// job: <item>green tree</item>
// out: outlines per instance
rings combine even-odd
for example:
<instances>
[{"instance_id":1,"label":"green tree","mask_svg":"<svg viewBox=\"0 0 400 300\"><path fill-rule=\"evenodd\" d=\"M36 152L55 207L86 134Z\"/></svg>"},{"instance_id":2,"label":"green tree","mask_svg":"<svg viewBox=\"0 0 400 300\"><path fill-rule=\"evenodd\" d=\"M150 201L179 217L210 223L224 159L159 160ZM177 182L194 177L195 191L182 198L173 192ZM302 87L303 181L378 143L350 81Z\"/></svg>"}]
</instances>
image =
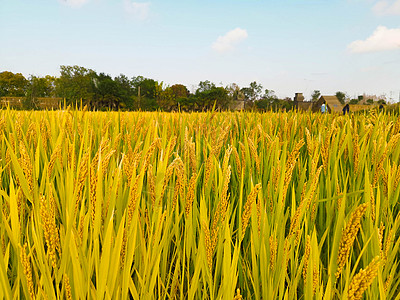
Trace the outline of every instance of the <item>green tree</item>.
<instances>
[{"instance_id":1,"label":"green tree","mask_svg":"<svg viewBox=\"0 0 400 300\"><path fill-rule=\"evenodd\" d=\"M48 75L44 77L40 77L32 75L29 78L29 83L27 89L26 95L26 99L24 105L26 109L31 109L36 107L35 99L39 97L55 97L55 86L56 78Z\"/></svg>"},{"instance_id":2,"label":"green tree","mask_svg":"<svg viewBox=\"0 0 400 300\"><path fill-rule=\"evenodd\" d=\"M206 80L204 81L200 81L199 86L198 84L198 89L196 90L196 94L212 90L214 87L215 89L215 84L209 81L210 80Z\"/></svg>"},{"instance_id":3,"label":"green tree","mask_svg":"<svg viewBox=\"0 0 400 300\"><path fill-rule=\"evenodd\" d=\"M0 73L0 97L3 96L7 96L22 97L26 95L26 93L28 85L28 80L20 73L13 74L12 72L6 71Z\"/></svg>"},{"instance_id":4,"label":"green tree","mask_svg":"<svg viewBox=\"0 0 400 300\"><path fill-rule=\"evenodd\" d=\"M189 95L190 94L186 86L181 84L175 84L170 87L172 91L172 92L176 98L187 98Z\"/></svg>"},{"instance_id":5,"label":"green tree","mask_svg":"<svg viewBox=\"0 0 400 300\"><path fill-rule=\"evenodd\" d=\"M142 76L132 77L132 82L134 90L136 103L135 107L139 109L146 110L156 110L158 107L156 99L156 81L152 79L146 78Z\"/></svg>"},{"instance_id":6,"label":"green tree","mask_svg":"<svg viewBox=\"0 0 400 300\"><path fill-rule=\"evenodd\" d=\"M276 111L285 110L287 111L293 109L293 102L291 98L280 99L276 96L274 91L272 90L266 89L262 99L259 100L255 102L255 105L257 109L265 111L265 110L269 110Z\"/></svg>"},{"instance_id":7,"label":"green tree","mask_svg":"<svg viewBox=\"0 0 400 300\"><path fill-rule=\"evenodd\" d=\"M81 100L85 103L92 105L93 98L95 93L95 88L96 72L90 69L78 66L60 66L60 71L61 75L56 81L56 92L59 97L67 98L67 103L71 103L73 104L77 103Z\"/></svg>"},{"instance_id":8,"label":"green tree","mask_svg":"<svg viewBox=\"0 0 400 300\"><path fill-rule=\"evenodd\" d=\"M366 102L368 105L372 105L374 102L374 100L370 98L371 99L367 99Z\"/></svg>"},{"instance_id":9,"label":"green tree","mask_svg":"<svg viewBox=\"0 0 400 300\"><path fill-rule=\"evenodd\" d=\"M194 110L210 110L214 107L218 109L227 109L229 106L229 99L228 94L225 88L221 87L216 87L215 84L207 80L199 83L199 87L196 91L195 96L191 100L195 101Z\"/></svg>"},{"instance_id":10,"label":"green tree","mask_svg":"<svg viewBox=\"0 0 400 300\"><path fill-rule=\"evenodd\" d=\"M156 82L156 98L158 106L163 110L168 111L170 111L178 106L177 105L176 97L172 89L168 86L164 88L163 83L163 82L160 83Z\"/></svg>"},{"instance_id":11,"label":"green tree","mask_svg":"<svg viewBox=\"0 0 400 300\"><path fill-rule=\"evenodd\" d=\"M245 97L245 100L253 102L261 98L262 92L262 88L263 88L261 84L257 84L256 80L255 82L251 82L249 87L245 87L241 89L241 90Z\"/></svg>"},{"instance_id":12,"label":"green tree","mask_svg":"<svg viewBox=\"0 0 400 300\"><path fill-rule=\"evenodd\" d=\"M56 78L48 75L44 77L36 77L38 76L31 75L29 78L29 84L27 90L27 97L35 98L36 97L54 97L55 95L55 86Z\"/></svg>"},{"instance_id":13,"label":"green tree","mask_svg":"<svg viewBox=\"0 0 400 300\"><path fill-rule=\"evenodd\" d=\"M181 98L177 98L177 102L180 110L185 111L193 111L199 108L198 107L197 99L196 95L189 94L189 96L187 97Z\"/></svg>"},{"instance_id":14,"label":"green tree","mask_svg":"<svg viewBox=\"0 0 400 300\"><path fill-rule=\"evenodd\" d=\"M95 108L99 110L107 108L111 110L112 109L118 109L120 102L120 95L118 86L117 82L113 80L111 76L103 73L99 73L101 74L96 75L94 79L94 94L92 104L93 108Z\"/></svg>"},{"instance_id":15,"label":"green tree","mask_svg":"<svg viewBox=\"0 0 400 300\"><path fill-rule=\"evenodd\" d=\"M359 99L352 99L349 101L349 105L350 104L354 105L359 103Z\"/></svg>"},{"instance_id":16,"label":"green tree","mask_svg":"<svg viewBox=\"0 0 400 300\"><path fill-rule=\"evenodd\" d=\"M312 94L311 93L311 98L313 102L314 102L318 101L321 95L321 92L318 90L314 90Z\"/></svg>"},{"instance_id":17,"label":"green tree","mask_svg":"<svg viewBox=\"0 0 400 300\"><path fill-rule=\"evenodd\" d=\"M120 108L134 109L134 97L135 96L133 84L131 80L126 76L122 74L118 75L120 76L114 78L114 80L116 84L118 89L118 93L120 100Z\"/></svg>"},{"instance_id":18,"label":"green tree","mask_svg":"<svg viewBox=\"0 0 400 300\"><path fill-rule=\"evenodd\" d=\"M271 103L270 104L269 100L265 99L259 99L261 100L257 100L255 103L256 108L260 110L265 111L270 107Z\"/></svg>"},{"instance_id":19,"label":"green tree","mask_svg":"<svg viewBox=\"0 0 400 300\"><path fill-rule=\"evenodd\" d=\"M140 92L141 96L151 98L155 98L156 92L156 81L152 79L146 78L142 76L132 77L132 82L135 94L136 93L137 93L140 87Z\"/></svg>"},{"instance_id":20,"label":"green tree","mask_svg":"<svg viewBox=\"0 0 400 300\"><path fill-rule=\"evenodd\" d=\"M230 98L231 101L242 101L245 99L245 95L244 94L236 83L233 83L225 87L226 90L229 98Z\"/></svg>"},{"instance_id":21,"label":"green tree","mask_svg":"<svg viewBox=\"0 0 400 300\"><path fill-rule=\"evenodd\" d=\"M337 92L335 93L337 94L335 94L341 104L345 104L346 96L347 95L343 92L339 91Z\"/></svg>"},{"instance_id":22,"label":"green tree","mask_svg":"<svg viewBox=\"0 0 400 300\"><path fill-rule=\"evenodd\" d=\"M273 90L265 89L265 92L261 99L255 101L255 105L257 109L263 110L267 110L267 109L272 107L275 105L276 107L279 103L278 99Z\"/></svg>"},{"instance_id":23,"label":"green tree","mask_svg":"<svg viewBox=\"0 0 400 300\"><path fill-rule=\"evenodd\" d=\"M184 110L192 110L193 104L189 99L190 96L192 101L195 97L191 97L190 93L186 86L181 84L175 84L170 87L171 91L175 98L175 100L176 106L172 107L171 110L179 109Z\"/></svg>"},{"instance_id":24,"label":"green tree","mask_svg":"<svg viewBox=\"0 0 400 300\"><path fill-rule=\"evenodd\" d=\"M381 99L376 102L379 104L387 105L385 104L387 104L385 100L383 99Z\"/></svg>"},{"instance_id":25,"label":"green tree","mask_svg":"<svg viewBox=\"0 0 400 300\"><path fill-rule=\"evenodd\" d=\"M278 99L276 95L275 96L275 91L273 90L265 89L265 92L262 98L265 99L270 100L268 101L272 102L277 99Z\"/></svg>"}]
</instances>

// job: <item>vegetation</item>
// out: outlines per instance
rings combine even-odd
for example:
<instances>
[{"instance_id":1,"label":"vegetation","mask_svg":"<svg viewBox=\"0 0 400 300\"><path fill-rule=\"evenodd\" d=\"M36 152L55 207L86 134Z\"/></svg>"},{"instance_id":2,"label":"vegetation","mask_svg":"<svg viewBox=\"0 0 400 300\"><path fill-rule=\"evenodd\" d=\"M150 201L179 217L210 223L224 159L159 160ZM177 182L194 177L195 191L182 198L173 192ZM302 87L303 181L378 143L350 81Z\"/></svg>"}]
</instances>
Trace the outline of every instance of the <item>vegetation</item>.
<instances>
[{"instance_id":1,"label":"vegetation","mask_svg":"<svg viewBox=\"0 0 400 300\"><path fill-rule=\"evenodd\" d=\"M340 103L343 105L345 104L347 96L344 92L338 91L339 92L335 92L337 93L335 94Z\"/></svg>"},{"instance_id":2,"label":"vegetation","mask_svg":"<svg viewBox=\"0 0 400 300\"><path fill-rule=\"evenodd\" d=\"M238 112L215 113L110 112L68 111L0 111L1 186L0 193L0 298L105 299L313 299L400 299L399 237L400 159L400 119L390 114L361 114L349 116L288 112L270 113Z\"/></svg>"},{"instance_id":3,"label":"vegetation","mask_svg":"<svg viewBox=\"0 0 400 300\"><path fill-rule=\"evenodd\" d=\"M252 81L249 86L241 88L235 84L231 84L225 87L217 86L208 80L200 81L196 90L191 93L186 86L179 84L168 86L161 82L141 76L129 78L122 74L114 78L104 73L97 73L93 70L78 66L60 66L60 77L47 76L43 77L31 76L27 79L20 73L15 74L6 71L0 73L0 97L7 96L27 97L22 108L27 109L35 108L34 99L40 97L59 97L66 100L67 105L87 105L90 110L131 110L154 111L158 110L167 111L205 111L214 109L221 110L229 110L233 101L244 101L244 109L276 110L284 109L288 110L292 108L285 99L278 99L271 90L266 89L264 95L262 85Z\"/></svg>"},{"instance_id":4,"label":"vegetation","mask_svg":"<svg viewBox=\"0 0 400 300\"><path fill-rule=\"evenodd\" d=\"M321 92L318 90L314 90L311 96L311 101L314 102L318 101L321 95Z\"/></svg>"}]
</instances>

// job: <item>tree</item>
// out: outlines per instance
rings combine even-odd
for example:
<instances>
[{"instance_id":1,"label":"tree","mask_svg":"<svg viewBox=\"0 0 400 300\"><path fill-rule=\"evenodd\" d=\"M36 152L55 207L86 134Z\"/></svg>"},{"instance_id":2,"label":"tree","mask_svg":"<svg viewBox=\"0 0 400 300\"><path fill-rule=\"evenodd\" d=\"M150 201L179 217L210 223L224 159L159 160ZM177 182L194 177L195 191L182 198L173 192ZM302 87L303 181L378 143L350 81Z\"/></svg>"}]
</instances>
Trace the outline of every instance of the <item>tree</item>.
<instances>
[{"instance_id":1,"label":"tree","mask_svg":"<svg viewBox=\"0 0 400 300\"><path fill-rule=\"evenodd\" d=\"M132 77L132 84L133 84L136 102L136 107L140 109L147 110L156 110L158 107L156 100L156 81L152 79L146 78L142 76Z\"/></svg>"},{"instance_id":2,"label":"tree","mask_svg":"<svg viewBox=\"0 0 400 300\"><path fill-rule=\"evenodd\" d=\"M212 89L209 94L209 98L213 101L215 101L216 107L218 109L228 109L229 105L229 98L226 90L222 87L216 87Z\"/></svg>"},{"instance_id":3,"label":"tree","mask_svg":"<svg viewBox=\"0 0 400 300\"><path fill-rule=\"evenodd\" d=\"M132 78L132 83L134 88L134 92L138 92L140 86L140 95L146 97L151 98L155 98L156 88L156 81L152 79L143 77L144 76L137 76Z\"/></svg>"},{"instance_id":4,"label":"tree","mask_svg":"<svg viewBox=\"0 0 400 300\"><path fill-rule=\"evenodd\" d=\"M102 109L106 108L111 109L118 109L120 102L120 95L118 86L117 82L112 79L110 75L107 75L103 73L99 73L101 74L96 75L94 79L94 94L93 99L92 106L97 109Z\"/></svg>"},{"instance_id":5,"label":"tree","mask_svg":"<svg viewBox=\"0 0 400 300\"><path fill-rule=\"evenodd\" d=\"M199 86L198 84L198 89L196 90L196 94L199 93L209 91L214 88L215 88L215 84L207 80L203 81L200 81Z\"/></svg>"},{"instance_id":6,"label":"tree","mask_svg":"<svg viewBox=\"0 0 400 300\"><path fill-rule=\"evenodd\" d=\"M189 94L189 96L185 98L177 98L177 102L179 106L179 109L183 111L193 111L197 109L198 109L197 97L195 95L191 94Z\"/></svg>"},{"instance_id":7,"label":"tree","mask_svg":"<svg viewBox=\"0 0 400 300\"><path fill-rule=\"evenodd\" d=\"M189 95L190 94L186 86L181 84L175 84L170 87L172 91L172 92L176 98L187 98Z\"/></svg>"},{"instance_id":8,"label":"tree","mask_svg":"<svg viewBox=\"0 0 400 300\"><path fill-rule=\"evenodd\" d=\"M262 91L262 85L257 83L256 81L252 82L251 82L249 87L245 87L241 89L245 97L245 100L253 102L259 99L260 99Z\"/></svg>"},{"instance_id":9,"label":"tree","mask_svg":"<svg viewBox=\"0 0 400 300\"><path fill-rule=\"evenodd\" d=\"M17 73L15 74L11 72L7 71L5 71L0 73L0 96L21 97L25 96L28 85L28 81L21 73Z\"/></svg>"},{"instance_id":10,"label":"tree","mask_svg":"<svg viewBox=\"0 0 400 300\"><path fill-rule=\"evenodd\" d=\"M199 110L211 110L214 106L218 109L227 109L229 105L229 99L228 94L225 88L221 87L216 87L215 84L207 80L199 83L199 87L196 91L195 96L190 100L194 101L194 109Z\"/></svg>"},{"instance_id":11,"label":"tree","mask_svg":"<svg viewBox=\"0 0 400 300\"><path fill-rule=\"evenodd\" d=\"M349 102L349 104L354 105L359 103L359 99L351 99Z\"/></svg>"},{"instance_id":12,"label":"tree","mask_svg":"<svg viewBox=\"0 0 400 300\"><path fill-rule=\"evenodd\" d=\"M269 100L265 99L259 99L261 100L257 100L255 103L256 108L260 110L265 111L269 108L271 103L270 104Z\"/></svg>"},{"instance_id":13,"label":"tree","mask_svg":"<svg viewBox=\"0 0 400 300\"><path fill-rule=\"evenodd\" d=\"M371 99L367 99L366 102L368 105L372 105L374 102L374 100L370 98Z\"/></svg>"},{"instance_id":14,"label":"tree","mask_svg":"<svg viewBox=\"0 0 400 300\"><path fill-rule=\"evenodd\" d=\"M278 99L273 90L265 89L265 92L261 99L255 101L255 105L258 109L265 110L266 110L274 105L276 106L278 103L279 102Z\"/></svg>"},{"instance_id":15,"label":"tree","mask_svg":"<svg viewBox=\"0 0 400 300\"><path fill-rule=\"evenodd\" d=\"M133 105L134 105L133 101L134 97L134 89L132 81L126 76L122 74L118 75L120 76L114 78L114 80L116 84L118 89L118 93L120 100L120 107L125 108L129 108L134 109Z\"/></svg>"},{"instance_id":16,"label":"tree","mask_svg":"<svg viewBox=\"0 0 400 300\"><path fill-rule=\"evenodd\" d=\"M169 88L171 93L172 93L174 98L175 106L171 107L170 106L170 110L180 109L187 110L192 110L192 109L194 102L189 100L190 94L190 93L186 86L181 84L174 84ZM193 96L191 100L195 99Z\"/></svg>"},{"instance_id":17,"label":"tree","mask_svg":"<svg viewBox=\"0 0 400 300\"><path fill-rule=\"evenodd\" d=\"M94 96L95 88L96 74L93 70L78 66L60 66L60 71L61 75L56 81L56 92L59 97L66 98L68 103L79 103L80 100L91 105Z\"/></svg>"},{"instance_id":18,"label":"tree","mask_svg":"<svg viewBox=\"0 0 400 300\"><path fill-rule=\"evenodd\" d=\"M271 102L275 100L276 98L277 100L277 96L275 95L275 91L273 90L265 89L265 92L262 98L265 99L269 100Z\"/></svg>"},{"instance_id":19,"label":"tree","mask_svg":"<svg viewBox=\"0 0 400 300\"><path fill-rule=\"evenodd\" d=\"M387 104L385 100L383 99L381 99L376 102L379 104L387 105L385 104Z\"/></svg>"},{"instance_id":20,"label":"tree","mask_svg":"<svg viewBox=\"0 0 400 300\"><path fill-rule=\"evenodd\" d=\"M225 87L226 92L227 90L228 97L229 97L231 101L242 101L245 99L245 95L244 94L236 83L233 83Z\"/></svg>"},{"instance_id":21,"label":"tree","mask_svg":"<svg viewBox=\"0 0 400 300\"><path fill-rule=\"evenodd\" d=\"M314 90L311 96L312 101L314 102L318 101L321 95L321 92L318 90Z\"/></svg>"},{"instance_id":22,"label":"tree","mask_svg":"<svg viewBox=\"0 0 400 300\"><path fill-rule=\"evenodd\" d=\"M156 98L158 106L162 109L166 111L170 111L177 106L177 104L176 97L172 89L168 86L164 88L163 86L163 82L160 83L156 82Z\"/></svg>"},{"instance_id":23,"label":"tree","mask_svg":"<svg viewBox=\"0 0 400 300\"><path fill-rule=\"evenodd\" d=\"M266 89L264 94L262 98L259 100L255 101L255 104L256 108L264 111L267 110L279 111L280 110L285 110L287 111L292 109L293 107L293 102L291 98L280 99L276 96L274 91L272 90Z\"/></svg>"},{"instance_id":24,"label":"tree","mask_svg":"<svg viewBox=\"0 0 400 300\"><path fill-rule=\"evenodd\" d=\"M285 110L288 111L294 109L294 103L291 98L286 97L286 98L282 100L278 100L280 101L280 108Z\"/></svg>"},{"instance_id":25,"label":"tree","mask_svg":"<svg viewBox=\"0 0 400 300\"><path fill-rule=\"evenodd\" d=\"M29 83L27 89L26 96L26 100L24 101L24 105L26 109L30 109L36 106L35 103L35 98L42 97L55 97L55 86L56 78L52 76L47 75L44 77L39 77L32 75L29 78Z\"/></svg>"},{"instance_id":26,"label":"tree","mask_svg":"<svg viewBox=\"0 0 400 300\"><path fill-rule=\"evenodd\" d=\"M29 84L27 90L27 97L33 98L40 97L54 97L55 95L55 84L56 78L48 75L44 77L39 77L32 75L29 78Z\"/></svg>"},{"instance_id":27,"label":"tree","mask_svg":"<svg viewBox=\"0 0 400 300\"><path fill-rule=\"evenodd\" d=\"M335 94L341 104L345 104L346 96L346 94L340 91L337 91L339 92L335 92L337 93Z\"/></svg>"}]
</instances>

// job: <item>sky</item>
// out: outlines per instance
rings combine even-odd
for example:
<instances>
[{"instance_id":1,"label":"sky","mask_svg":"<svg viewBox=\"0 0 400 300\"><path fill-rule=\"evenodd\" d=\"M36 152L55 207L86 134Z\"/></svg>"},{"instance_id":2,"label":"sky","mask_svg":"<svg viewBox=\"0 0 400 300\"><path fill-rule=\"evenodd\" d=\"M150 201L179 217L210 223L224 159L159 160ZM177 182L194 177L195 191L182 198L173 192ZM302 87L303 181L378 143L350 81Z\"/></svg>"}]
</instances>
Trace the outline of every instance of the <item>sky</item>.
<instances>
[{"instance_id":1,"label":"sky","mask_svg":"<svg viewBox=\"0 0 400 300\"><path fill-rule=\"evenodd\" d=\"M386 95L387 99L397 103L400 99L400 0L175 0L151 0L147 1L125 0L0 0L0 72L9 71L29 76L60 75L60 65L77 65L114 76L121 74L131 77L139 75L161 81L168 85L179 83L187 86L193 92L200 81L209 80L221 87L234 83L244 87L255 81L265 89L274 90L278 97L293 97L296 92L302 92L308 100L314 90L320 90L323 95L330 95L342 91L352 98L365 93L371 95Z\"/></svg>"}]
</instances>

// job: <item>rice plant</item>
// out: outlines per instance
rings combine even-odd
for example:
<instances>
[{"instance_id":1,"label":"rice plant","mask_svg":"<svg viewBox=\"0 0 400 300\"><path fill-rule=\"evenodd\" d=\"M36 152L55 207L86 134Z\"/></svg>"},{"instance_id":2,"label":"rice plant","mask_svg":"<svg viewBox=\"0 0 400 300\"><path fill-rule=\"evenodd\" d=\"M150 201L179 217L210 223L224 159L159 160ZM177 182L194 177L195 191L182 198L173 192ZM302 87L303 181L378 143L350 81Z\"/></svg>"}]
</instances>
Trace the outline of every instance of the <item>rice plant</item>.
<instances>
[{"instance_id":1,"label":"rice plant","mask_svg":"<svg viewBox=\"0 0 400 300\"><path fill-rule=\"evenodd\" d=\"M2 110L0 114L0 240L0 299L284 299L400 299L399 235L400 161L400 120L393 114L367 113L349 116L302 113L209 112L203 113L95 112L67 110L63 111L24 111Z\"/></svg>"}]
</instances>

